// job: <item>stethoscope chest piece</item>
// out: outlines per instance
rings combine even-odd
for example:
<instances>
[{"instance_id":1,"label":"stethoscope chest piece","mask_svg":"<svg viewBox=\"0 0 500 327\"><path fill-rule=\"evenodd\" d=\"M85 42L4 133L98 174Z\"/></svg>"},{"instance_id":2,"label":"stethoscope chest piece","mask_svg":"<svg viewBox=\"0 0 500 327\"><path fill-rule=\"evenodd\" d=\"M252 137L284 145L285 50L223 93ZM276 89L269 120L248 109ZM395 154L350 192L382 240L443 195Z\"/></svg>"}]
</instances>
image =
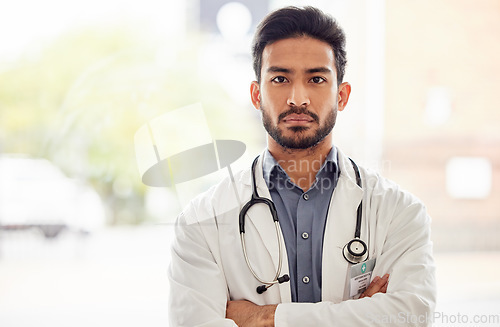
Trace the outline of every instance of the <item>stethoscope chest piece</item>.
<instances>
[{"instance_id":1,"label":"stethoscope chest piece","mask_svg":"<svg viewBox=\"0 0 500 327\"><path fill-rule=\"evenodd\" d=\"M255 177L255 169L258 160L258 156L254 161L251 168L252 190L252 195L250 201L243 205L239 215L240 239L245 260L248 267L253 275L262 285L258 286L256 290L258 294L262 294L270 287L276 284L281 284L290 280L289 275L285 274L281 276L282 260L283 255L282 246L281 231L276 208L272 200L262 197L258 195ZM278 264L274 278L271 280L265 280L258 276L252 267L247 254L245 240L245 217L251 206L257 204L265 204L269 209L275 225L278 243ZM354 238L343 247L343 256L349 263L356 264L367 260L368 256L368 248L365 242L360 239L362 216L362 203L360 203L357 210L357 217ZM352 165L355 172L357 185L362 188L361 178L358 167L351 158Z\"/></svg>"},{"instance_id":2,"label":"stethoscope chest piece","mask_svg":"<svg viewBox=\"0 0 500 327\"><path fill-rule=\"evenodd\" d=\"M368 257L367 246L365 242L358 238L354 238L344 246L343 251L343 255L346 260L352 264L356 264L365 261Z\"/></svg>"},{"instance_id":3,"label":"stethoscope chest piece","mask_svg":"<svg viewBox=\"0 0 500 327\"><path fill-rule=\"evenodd\" d=\"M365 242L360 239L361 230L362 214L362 203L358 204L356 224L354 238L345 245L342 252L344 257L348 262L352 264L356 264L367 260L368 256L368 248ZM359 170L357 166L353 160L349 158L352 164L356 177L356 182L359 187L362 188L361 176Z\"/></svg>"}]
</instances>

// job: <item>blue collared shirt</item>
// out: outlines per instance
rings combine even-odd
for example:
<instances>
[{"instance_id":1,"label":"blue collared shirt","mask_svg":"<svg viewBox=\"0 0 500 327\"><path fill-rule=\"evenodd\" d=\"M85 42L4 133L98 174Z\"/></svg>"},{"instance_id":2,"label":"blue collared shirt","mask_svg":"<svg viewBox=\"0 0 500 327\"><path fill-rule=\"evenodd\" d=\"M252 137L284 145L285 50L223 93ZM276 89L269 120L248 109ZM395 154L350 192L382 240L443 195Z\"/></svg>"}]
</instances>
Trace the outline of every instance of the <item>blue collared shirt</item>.
<instances>
[{"instance_id":1,"label":"blue collared shirt","mask_svg":"<svg viewBox=\"0 0 500 327\"><path fill-rule=\"evenodd\" d=\"M316 175L316 179L310 189L305 192L290 180L287 174L267 149L263 157L263 175L270 192L271 197L276 207L288 257L291 292L293 302L309 302L313 303L321 301L322 266L323 238L330 200L337 182L339 173L337 162L337 149L333 146L325 161Z\"/></svg>"}]
</instances>

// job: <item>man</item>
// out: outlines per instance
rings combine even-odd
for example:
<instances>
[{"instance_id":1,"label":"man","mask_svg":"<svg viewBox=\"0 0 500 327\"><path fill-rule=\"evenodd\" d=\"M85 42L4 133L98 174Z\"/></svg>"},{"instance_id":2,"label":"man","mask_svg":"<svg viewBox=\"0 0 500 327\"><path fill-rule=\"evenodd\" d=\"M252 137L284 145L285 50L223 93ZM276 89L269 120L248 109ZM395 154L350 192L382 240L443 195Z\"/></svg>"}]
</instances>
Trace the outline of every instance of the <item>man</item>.
<instances>
[{"instance_id":1,"label":"man","mask_svg":"<svg viewBox=\"0 0 500 327\"><path fill-rule=\"evenodd\" d=\"M192 201L178 218L169 274L171 288L170 317L172 326L357 326L426 325L435 304L435 283L429 218L423 205L414 197L378 175L360 167L360 180L357 179L357 166L332 144L332 134L337 112L345 109L352 87L343 80L345 62L345 35L334 20L317 9L288 7L270 13L259 26L254 40L253 53L256 81L251 83L251 100L255 108L261 111L263 123L268 135L268 147L256 162L255 168L238 173ZM254 204L244 216L243 239L240 239L239 214L245 202L252 198L254 181L258 196L274 201L280 226L276 233L270 209L263 203ZM366 242L367 252L358 260L344 249L346 244L358 244L361 249ZM360 236L352 240L359 223ZM362 220L358 223L357 216L359 204Z\"/></svg>"}]
</instances>

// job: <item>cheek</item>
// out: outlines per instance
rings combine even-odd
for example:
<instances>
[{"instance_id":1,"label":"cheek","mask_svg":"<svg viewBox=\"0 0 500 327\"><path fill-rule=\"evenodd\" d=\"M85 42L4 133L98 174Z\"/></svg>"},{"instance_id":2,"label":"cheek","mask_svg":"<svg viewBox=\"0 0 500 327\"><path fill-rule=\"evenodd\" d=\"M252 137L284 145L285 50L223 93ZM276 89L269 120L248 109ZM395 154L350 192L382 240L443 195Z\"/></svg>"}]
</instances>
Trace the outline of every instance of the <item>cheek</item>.
<instances>
[{"instance_id":1,"label":"cheek","mask_svg":"<svg viewBox=\"0 0 500 327\"><path fill-rule=\"evenodd\" d=\"M316 88L311 88L310 91L309 95L311 99L312 100L316 100L316 102L321 102L325 103L330 102L337 102L338 98L338 94L337 89L336 87L320 87Z\"/></svg>"},{"instance_id":2,"label":"cheek","mask_svg":"<svg viewBox=\"0 0 500 327\"><path fill-rule=\"evenodd\" d=\"M337 106L337 105L341 99L337 93L337 89L335 88L330 91L328 102L330 105L331 106Z\"/></svg>"},{"instance_id":3,"label":"cheek","mask_svg":"<svg viewBox=\"0 0 500 327\"><path fill-rule=\"evenodd\" d=\"M336 95L332 95L331 93L321 93L323 94L318 94L315 98L311 99L311 105L312 105L318 108L329 109L337 105L338 101L338 99Z\"/></svg>"},{"instance_id":4,"label":"cheek","mask_svg":"<svg viewBox=\"0 0 500 327\"><path fill-rule=\"evenodd\" d=\"M267 102L268 103L276 103L283 102L283 100L286 104L286 101L289 95L289 92L288 88L282 86L280 87L271 87L263 86L261 90L261 101L263 100Z\"/></svg>"}]
</instances>

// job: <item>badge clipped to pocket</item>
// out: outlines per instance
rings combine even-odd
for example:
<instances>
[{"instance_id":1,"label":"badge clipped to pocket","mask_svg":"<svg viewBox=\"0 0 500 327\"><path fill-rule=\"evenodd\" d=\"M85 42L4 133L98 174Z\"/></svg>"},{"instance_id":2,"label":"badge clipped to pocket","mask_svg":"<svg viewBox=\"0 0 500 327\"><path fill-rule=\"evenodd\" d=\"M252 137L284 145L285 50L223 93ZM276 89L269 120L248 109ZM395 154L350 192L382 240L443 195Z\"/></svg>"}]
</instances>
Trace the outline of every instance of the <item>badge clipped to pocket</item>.
<instances>
[{"instance_id":1,"label":"badge clipped to pocket","mask_svg":"<svg viewBox=\"0 0 500 327\"><path fill-rule=\"evenodd\" d=\"M372 273L375 266L376 259L374 258L364 262L351 266L350 271L350 288L349 297L352 299L359 298L360 294L366 290L370 283Z\"/></svg>"}]
</instances>

